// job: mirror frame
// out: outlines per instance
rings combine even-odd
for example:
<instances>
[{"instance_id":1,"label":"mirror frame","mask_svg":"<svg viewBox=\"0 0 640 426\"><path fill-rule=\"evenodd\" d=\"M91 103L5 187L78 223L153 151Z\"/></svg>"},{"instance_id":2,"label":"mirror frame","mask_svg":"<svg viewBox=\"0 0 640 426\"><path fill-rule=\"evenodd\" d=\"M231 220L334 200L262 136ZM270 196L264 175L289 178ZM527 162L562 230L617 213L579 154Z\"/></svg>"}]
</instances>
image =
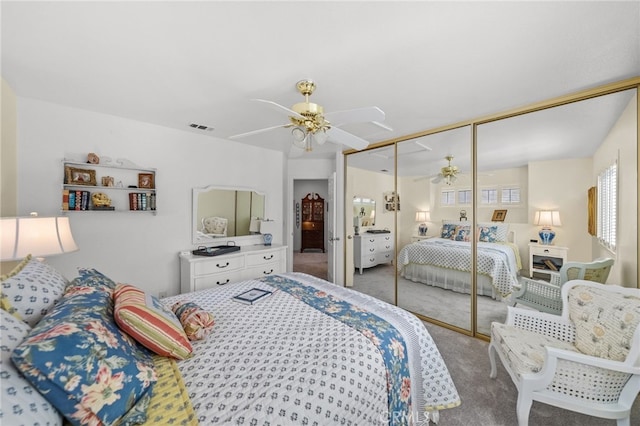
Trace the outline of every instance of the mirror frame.
<instances>
[{"instance_id":1,"label":"mirror frame","mask_svg":"<svg viewBox=\"0 0 640 426\"><path fill-rule=\"evenodd\" d=\"M631 78L587 89L556 97L524 106L439 127L372 144L364 150L358 151L351 149L342 152L345 158L343 171L345 186L347 182L347 156L359 152L364 152L382 147L393 146L401 142L470 125L472 133L471 147L472 151L472 192L477 195L478 187L477 158L478 154L477 149L478 140L477 127L480 125L504 119L598 97L631 89L635 89L637 102L636 132L637 142L640 146L640 75ZM470 333L452 326L419 314L415 314L420 319L488 341L490 337L477 331L477 274L476 241L472 245L472 267L471 280L472 292L471 321L472 325ZM478 204L477 197L474 196L471 208L474 213L470 224L474 229L477 225L477 214ZM640 238L636 238L636 264L640 264ZM343 272L346 281L347 250L343 248L345 270ZM640 236L640 215L637 216L636 231ZM345 209L345 224L349 220L352 212ZM350 227L344 226L345 233L343 241L348 239ZM639 282L640 270L636 270L636 286L640 288ZM640 173L637 173L636 185L640 187ZM637 154L636 164L640 163L640 149ZM396 273L395 285L397 294L397 275ZM396 258L398 248L396 243Z\"/></svg>"},{"instance_id":2,"label":"mirror frame","mask_svg":"<svg viewBox=\"0 0 640 426\"><path fill-rule=\"evenodd\" d=\"M266 213L267 197L266 193L255 188L241 187L228 187L222 186L211 185L203 187L196 187L192 188L192 218L191 222L192 244L197 245L209 245L212 243L221 244L225 244L230 241L237 242L239 246L241 242L251 243L253 239L262 242L262 234L254 234L238 236L216 237L211 237L204 235L200 235L198 229L198 198L200 194L213 190L242 191L253 192L264 197L264 201L263 205L264 215L261 219L268 217Z\"/></svg>"}]
</instances>

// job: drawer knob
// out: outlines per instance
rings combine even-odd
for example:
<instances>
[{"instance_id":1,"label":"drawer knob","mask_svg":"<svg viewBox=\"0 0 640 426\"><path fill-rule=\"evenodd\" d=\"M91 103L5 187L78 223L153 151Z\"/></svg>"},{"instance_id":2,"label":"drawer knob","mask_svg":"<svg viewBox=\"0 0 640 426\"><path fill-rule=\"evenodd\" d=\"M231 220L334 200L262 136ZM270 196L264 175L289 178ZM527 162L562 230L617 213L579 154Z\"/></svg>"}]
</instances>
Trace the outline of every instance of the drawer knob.
<instances>
[{"instance_id":1,"label":"drawer knob","mask_svg":"<svg viewBox=\"0 0 640 426\"><path fill-rule=\"evenodd\" d=\"M219 268L225 268L229 266L229 262L225 262L227 263L223 265L219 264L217 264L215 265Z\"/></svg>"},{"instance_id":2,"label":"drawer knob","mask_svg":"<svg viewBox=\"0 0 640 426\"><path fill-rule=\"evenodd\" d=\"M268 275L274 272L274 270L272 269L269 271L263 271L264 276L265 275Z\"/></svg>"},{"instance_id":3,"label":"drawer knob","mask_svg":"<svg viewBox=\"0 0 640 426\"><path fill-rule=\"evenodd\" d=\"M544 253L549 253L549 250L548 249L544 249Z\"/></svg>"},{"instance_id":4,"label":"drawer knob","mask_svg":"<svg viewBox=\"0 0 640 426\"><path fill-rule=\"evenodd\" d=\"M228 279L224 282L219 282L221 281L216 282L217 285L224 285L230 282L230 279Z\"/></svg>"},{"instance_id":5,"label":"drawer knob","mask_svg":"<svg viewBox=\"0 0 640 426\"><path fill-rule=\"evenodd\" d=\"M273 254L269 256L263 256L263 259L266 260L270 260L274 258L274 255Z\"/></svg>"}]
</instances>

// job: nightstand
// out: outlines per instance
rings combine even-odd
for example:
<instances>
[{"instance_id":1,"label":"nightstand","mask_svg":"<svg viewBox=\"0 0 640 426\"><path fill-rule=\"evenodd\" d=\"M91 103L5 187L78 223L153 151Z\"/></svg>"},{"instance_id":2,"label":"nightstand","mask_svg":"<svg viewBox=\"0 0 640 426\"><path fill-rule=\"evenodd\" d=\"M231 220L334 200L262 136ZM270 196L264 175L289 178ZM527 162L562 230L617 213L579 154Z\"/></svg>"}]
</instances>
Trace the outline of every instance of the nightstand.
<instances>
[{"instance_id":1,"label":"nightstand","mask_svg":"<svg viewBox=\"0 0 640 426\"><path fill-rule=\"evenodd\" d=\"M568 249L567 247L563 247L551 245L544 245L533 243L529 243L529 275L532 279L535 273L541 273L549 276L549 282L556 276L563 264L567 261Z\"/></svg>"}]
</instances>

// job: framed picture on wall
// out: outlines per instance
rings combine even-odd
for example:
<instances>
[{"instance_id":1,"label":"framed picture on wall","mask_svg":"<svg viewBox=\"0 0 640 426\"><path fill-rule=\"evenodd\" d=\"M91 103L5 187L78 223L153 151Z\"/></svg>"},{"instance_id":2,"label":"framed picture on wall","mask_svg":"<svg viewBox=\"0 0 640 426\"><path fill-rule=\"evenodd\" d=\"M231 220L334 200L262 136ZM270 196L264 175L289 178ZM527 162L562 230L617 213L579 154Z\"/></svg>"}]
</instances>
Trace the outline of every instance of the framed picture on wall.
<instances>
[{"instance_id":1,"label":"framed picture on wall","mask_svg":"<svg viewBox=\"0 0 640 426\"><path fill-rule=\"evenodd\" d=\"M494 210L493 215L491 220L494 222L504 222L504 221L506 217L507 211L506 209L504 210Z\"/></svg>"},{"instance_id":2,"label":"framed picture on wall","mask_svg":"<svg viewBox=\"0 0 640 426\"><path fill-rule=\"evenodd\" d=\"M144 188L153 189L155 185L154 184L154 175L151 173L139 173L138 176L138 187L140 188Z\"/></svg>"}]
</instances>

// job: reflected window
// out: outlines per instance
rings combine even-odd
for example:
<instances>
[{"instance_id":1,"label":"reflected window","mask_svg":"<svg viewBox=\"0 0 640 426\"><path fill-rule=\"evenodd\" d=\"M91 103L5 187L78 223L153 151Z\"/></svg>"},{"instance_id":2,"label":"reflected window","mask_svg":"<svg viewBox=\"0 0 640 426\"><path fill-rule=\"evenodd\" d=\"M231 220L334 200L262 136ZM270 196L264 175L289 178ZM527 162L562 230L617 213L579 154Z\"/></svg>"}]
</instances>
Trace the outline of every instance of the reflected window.
<instances>
[{"instance_id":1,"label":"reflected window","mask_svg":"<svg viewBox=\"0 0 640 426\"><path fill-rule=\"evenodd\" d=\"M459 190L458 193L458 203L461 205L471 205L472 201L472 191L470 190Z\"/></svg>"},{"instance_id":2,"label":"reflected window","mask_svg":"<svg viewBox=\"0 0 640 426\"><path fill-rule=\"evenodd\" d=\"M498 196L498 192L496 188L490 188L488 189L482 189L481 192L481 203L484 204L497 204Z\"/></svg>"},{"instance_id":3,"label":"reflected window","mask_svg":"<svg viewBox=\"0 0 640 426\"><path fill-rule=\"evenodd\" d=\"M520 204L520 188L514 187L516 188L503 188L501 191L501 204Z\"/></svg>"},{"instance_id":4,"label":"reflected window","mask_svg":"<svg viewBox=\"0 0 640 426\"><path fill-rule=\"evenodd\" d=\"M616 246L617 201L617 162L615 162L598 175L597 194L597 203L598 207L597 226L598 238L599 242L609 249L615 252Z\"/></svg>"},{"instance_id":5,"label":"reflected window","mask_svg":"<svg viewBox=\"0 0 640 426\"><path fill-rule=\"evenodd\" d=\"M442 190L441 195L441 204L444 205L455 205L455 191L453 190Z\"/></svg>"}]
</instances>

